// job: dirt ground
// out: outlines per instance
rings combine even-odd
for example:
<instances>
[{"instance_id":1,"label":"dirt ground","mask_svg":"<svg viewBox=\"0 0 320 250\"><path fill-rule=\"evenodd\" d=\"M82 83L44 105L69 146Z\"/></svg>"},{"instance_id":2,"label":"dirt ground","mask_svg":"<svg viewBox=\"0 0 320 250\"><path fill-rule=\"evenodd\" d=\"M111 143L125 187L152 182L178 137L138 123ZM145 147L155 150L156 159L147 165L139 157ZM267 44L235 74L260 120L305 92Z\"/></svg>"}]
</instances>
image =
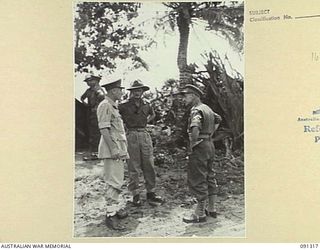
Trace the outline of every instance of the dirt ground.
<instances>
[{"instance_id":1,"label":"dirt ground","mask_svg":"<svg viewBox=\"0 0 320 250\"><path fill-rule=\"evenodd\" d=\"M217 180L220 187L217 204L218 218L207 217L207 222L198 224L187 224L182 221L182 217L190 213L196 205L194 200L189 194L186 183L186 172L185 168L187 159L183 151L177 151L172 154L162 151L155 152L155 153L155 161L157 168L157 193L165 199L165 203L161 206L153 207L146 202L145 191L141 194L143 201L143 206L139 208L133 207L131 203L132 197L127 190L125 184L123 188L124 194L127 201L127 209L129 213L128 217L122 220L123 225L127 226L127 230L123 232L118 232L110 230L104 223L105 216L104 199L103 163L99 161L82 161L83 153L80 152L76 153L75 166L74 221L74 237L195 237L245 237L245 209L243 159L239 156L232 159L227 159L222 156L216 162ZM140 178L141 182L141 187L143 187L143 178ZM125 180L127 183L127 171L125 174Z\"/></svg>"}]
</instances>

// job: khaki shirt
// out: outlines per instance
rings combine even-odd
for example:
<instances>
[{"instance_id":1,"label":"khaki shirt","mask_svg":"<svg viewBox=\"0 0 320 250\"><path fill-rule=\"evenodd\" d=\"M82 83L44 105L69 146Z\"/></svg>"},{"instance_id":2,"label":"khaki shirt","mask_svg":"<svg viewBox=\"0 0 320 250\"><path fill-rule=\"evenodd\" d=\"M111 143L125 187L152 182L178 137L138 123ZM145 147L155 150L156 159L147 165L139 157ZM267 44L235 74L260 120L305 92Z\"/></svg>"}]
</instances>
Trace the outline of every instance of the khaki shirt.
<instances>
[{"instance_id":1,"label":"khaki shirt","mask_svg":"<svg viewBox=\"0 0 320 250\"><path fill-rule=\"evenodd\" d=\"M149 103L146 102L141 99L140 102L140 106L137 106L133 100L134 99L129 99L129 100L119 105L119 110L122 117L126 126L128 129L133 128L145 128L147 125L147 120L148 116L154 114L153 108L151 107Z\"/></svg>"},{"instance_id":2,"label":"khaki shirt","mask_svg":"<svg viewBox=\"0 0 320 250\"><path fill-rule=\"evenodd\" d=\"M127 142L123 122L116 103L107 96L99 105L97 109L98 126L100 130L103 129L109 129L110 136L117 146L121 157L128 160L129 156L127 150ZM98 151L98 157L102 159L107 158L111 158L111 150L108 145L105 141L102 135L101 136Z\"/></svg>"}]
</instances>

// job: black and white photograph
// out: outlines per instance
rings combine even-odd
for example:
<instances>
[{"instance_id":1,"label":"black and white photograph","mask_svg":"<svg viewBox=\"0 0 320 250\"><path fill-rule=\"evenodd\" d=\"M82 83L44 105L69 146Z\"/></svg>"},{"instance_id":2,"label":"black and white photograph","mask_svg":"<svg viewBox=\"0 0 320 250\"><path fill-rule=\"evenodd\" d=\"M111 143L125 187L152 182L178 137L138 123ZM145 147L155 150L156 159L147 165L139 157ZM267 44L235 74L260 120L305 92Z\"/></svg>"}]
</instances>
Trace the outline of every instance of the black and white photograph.
<instances>
[{"instance_id":1,"label":"black and white photograph","mask_svg":"<svg viewBox=\"0 0 320 250\"><path fill-rule=\"evenodd\" d=\"M242 238L246 236L244 130L244 0L234 1L185 2L74 2L73 11L74 87L75 110L74 127L74 162L73 233L74 237L95 237L184 238L191 237Z\"/></svg>"}]
</instances>

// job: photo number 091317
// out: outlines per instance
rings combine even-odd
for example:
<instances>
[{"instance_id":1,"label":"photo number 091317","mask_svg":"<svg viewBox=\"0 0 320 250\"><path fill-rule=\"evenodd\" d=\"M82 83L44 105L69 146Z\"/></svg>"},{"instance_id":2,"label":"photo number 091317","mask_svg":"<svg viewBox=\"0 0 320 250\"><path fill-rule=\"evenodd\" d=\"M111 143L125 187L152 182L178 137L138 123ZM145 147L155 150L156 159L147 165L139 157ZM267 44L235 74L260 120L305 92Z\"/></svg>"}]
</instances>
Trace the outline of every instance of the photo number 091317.
<instances>
[{"instance_id":1,"label":"photo number 091317","mask_svg":"<svg viewBox=\"0 0 320 250\"><path fill-rule=\"evenodd\" d=\"M300 248L305 249L314 249L318 248L319 244L317 243L303 243L305 244L300 244Z\"/></svg>"}]
</instances>

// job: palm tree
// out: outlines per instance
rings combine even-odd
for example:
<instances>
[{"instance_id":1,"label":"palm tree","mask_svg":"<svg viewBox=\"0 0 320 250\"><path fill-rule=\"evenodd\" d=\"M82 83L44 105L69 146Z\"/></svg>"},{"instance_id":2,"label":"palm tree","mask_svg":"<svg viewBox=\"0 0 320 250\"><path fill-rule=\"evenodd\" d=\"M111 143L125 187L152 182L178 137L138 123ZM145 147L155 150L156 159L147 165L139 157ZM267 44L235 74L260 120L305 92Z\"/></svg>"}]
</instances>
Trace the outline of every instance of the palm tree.
<instances>
[{"instance_id":1,"label":"palm tree","mask_svg":"<svg viewBox=\"0 0 320 250\"><path fill-rule=\"evenodd\" d=\"M179 46L177 59L177 63L180 75L179 79L180 81L180 86L184 86L184 85L192 82L192 70L188 65L187 59L190 25L199 19L207 21L207 29L215 31L225 37L230 43L230 44L240 52L243 50L243 34L242 30L243 24L243 3L239 3L235 1L231 2L231 4L227 5L223 2L219 1L220 2L205 2L201 3L191 2L182 2L178 3L174 2L170 3L163 3L172 10L169 16L174 16L179 32Z\"/></svg>"}]
</instances>

